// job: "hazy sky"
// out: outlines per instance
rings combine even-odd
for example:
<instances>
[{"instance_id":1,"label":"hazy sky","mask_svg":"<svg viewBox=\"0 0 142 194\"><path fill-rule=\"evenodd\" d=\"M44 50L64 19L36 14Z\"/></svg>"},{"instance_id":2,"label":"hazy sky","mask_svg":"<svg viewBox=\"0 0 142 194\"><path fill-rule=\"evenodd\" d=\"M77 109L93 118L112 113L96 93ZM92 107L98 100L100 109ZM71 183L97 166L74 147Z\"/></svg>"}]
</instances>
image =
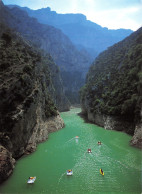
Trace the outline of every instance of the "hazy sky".
<instances>
[{"instance_id":1,"label":"hazy sky","mask_svg":"<svg viewBox=\"0 0 142 194\"><path fill-rule=\"evenodd\" d=\"M14 4L28 7L32 9L38 9L42 8L49 7L54 11L58 13L81 13L85 15L86 15L87 19L92 21L104 27L109 27L107 28L112 29L125 28L135 30L142 26L142 0L3 0L4 5L5 4Z\"/></svg>"}]
</instances>

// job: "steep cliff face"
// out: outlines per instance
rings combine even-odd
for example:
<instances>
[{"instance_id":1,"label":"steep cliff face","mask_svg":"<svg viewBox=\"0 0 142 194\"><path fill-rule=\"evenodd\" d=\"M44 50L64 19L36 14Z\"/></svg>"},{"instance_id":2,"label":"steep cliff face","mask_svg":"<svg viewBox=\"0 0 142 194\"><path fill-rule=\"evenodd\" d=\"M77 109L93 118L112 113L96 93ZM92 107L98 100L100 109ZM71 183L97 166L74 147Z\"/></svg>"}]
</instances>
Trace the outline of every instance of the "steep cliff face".
<instances>
[{"instance_id":1,"label":"steep cliff face","mask_svg":"<svg viewBox=\"0 0 142 194\"><path fill-rule=\"evenodd\" d=\"M11 173L13 169L14 165L14 159L17 159L25 153L33 152L36 148L37 143L41 142L47 139L49 132L55 131L64 127L64 123L60 116L58 111L51 97L56 93L52 92L55 90L53 83L53 79L50 66L52 61L50 56L42 56L39 52L35 50L21 37L19 35L8 30L7 32L0 33L1 37L0 42L0 84L0 124L1 128L0 135L0 159L1 161L0 172L3 176L1 177L1 181L7 178ZM6 28L3 24L2 29Z\"/></svg>"},{"instance_id":2,"label":"steep cliff face","mask_svg":"<svg viewBox=\"0 0 142 194\"><path fill-rule=\"evenodd\" d=\"M16 159L12 158L12 155L7 149L0 145L0 175L1 173L0 179L0 183L7 179L11 174L14 168L15 160Z\"/></svg>"},{"instance_id":3,"label":"steep cliff face","mask_svg":"<svg viewBox=\"0 0 142 194\"><path fill-rule=\"evenodd\" d=\"M21 33L24 38L29 41L31 45L38 48L45 49L47 54L48 51L53 57L53 49L56 56L57 58L57 53L56 53L59 48L60 51L62 46L62 42L61 39L65 39L61 32L52 27L50 28L49 26L43 25L43 26L39 24L36 20L37 19L29 18L27 14L23 12L21 14L20 10L14 10L10 12L10 10L5 7L1 1L0 10L1 8L0 17L0 22L4 23L7 26ZM54 84L56 79L58 80L58 95L60 99L60 102L58 99L57 104L57 105L60 110L69 110L70 104L66 97L65 96L62 82L59 73L60 75L59 68L53 62L53 58L49 64L53 63L50 66L52 68L51 73L54 68L54 72L55 72L52 77L54 81ZM57 41L56 33L58 35L59 41ZM64 105L63 106L62 101L64 101ZM56 91L55 89L56 97L57 95ZM43 44L44 45L46 46L44 48ZM60 103L61 100L61 105Z\"/></svg>"},{"instance_id":4,"label":"steep cliff face","mask_svg":"<svg viewBox=\"0 0 142 194\"><path fill-rule=\"evenodd\" d=\"M88 119L96 123L97 124L109 129L113 129L123 131L135 136L133 137L132 144L139 147L142 146L141 116L142 98L142 64L142 27L139 30L135 32L127 38L119 43L111 47L107 50L100 54L90 68L87 78L86 85L81 89L80 93L81 95L82 113L87 115Z\"/></svg>"},{"instance_id":5,"label":"steep cliff face","mask_svg":"<svg viewBox=\"0 0 142 194\"><path fill-rule=\"evenodd\" d=\"M3 7L2 12L0 14L0 20L3 20L9 27L14 29L22 34L22 36L23 36L30 41L39 48L44 50L46 52L50 53L50 54L56 63L59 67L60 68L62 77L65 94L71 99L73 104L78 98L77 97L79 88L84 84L85 78L84 73L85 75L88 70L89 66L92 60L90 59L89 55L87 55L83 52L78 51L71 41L70 40L62 31L51 26L38 23L36 19L34 18L29 17L27 13L17 8L8 9L7 7ZM74 96L74 100L72 100L71 96ZM78 81L78 76L80 79L79 83ZM70 83L68 81L69 79Z\"/></svg>"}]
</instances>

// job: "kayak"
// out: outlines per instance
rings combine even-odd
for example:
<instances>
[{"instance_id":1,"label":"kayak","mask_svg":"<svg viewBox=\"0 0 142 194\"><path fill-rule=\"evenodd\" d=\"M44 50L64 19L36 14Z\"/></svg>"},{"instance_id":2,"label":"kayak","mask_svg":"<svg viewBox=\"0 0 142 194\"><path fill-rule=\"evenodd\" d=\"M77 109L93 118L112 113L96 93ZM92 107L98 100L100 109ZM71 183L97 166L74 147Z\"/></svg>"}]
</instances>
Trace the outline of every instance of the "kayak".
<instances>
[{"instance_id":1,"label":"kayak","mask_svg":"<svg viewBox=\"0 0 142 194\"><path fill-rule=\"evenodd\" d=\"M104 172L103 171L102 172L100 168L100 174L104 176Z\"/></svg>"}]
</instances>

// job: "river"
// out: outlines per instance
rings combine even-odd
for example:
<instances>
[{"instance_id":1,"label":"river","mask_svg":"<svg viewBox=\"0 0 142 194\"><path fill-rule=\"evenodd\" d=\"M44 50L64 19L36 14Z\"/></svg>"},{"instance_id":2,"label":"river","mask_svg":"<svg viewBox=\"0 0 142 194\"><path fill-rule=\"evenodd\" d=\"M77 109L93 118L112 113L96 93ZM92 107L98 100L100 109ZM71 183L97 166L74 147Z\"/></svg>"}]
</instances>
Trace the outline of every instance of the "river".
<instances>
[{"instance_id":1,"label":"river","mask_svg":"<svg viewBox=\"0 0 142 194\"><path fill-rule=\"evenodd\" d=\"M0 194L6 194L10 193L17 194L25 194L35 193L39 194L43 193L54 194L94 194L105 193L103 194L123 193L130 194L141 193L141 183L142 179L141 172L142 167L141 164L141 150L129 146L130 136L124 133L110 130L106 130L93 124L87 123L76 114L80 111L79 107L68 112L63 112L61 114L66 126L62 129L49 135L49 139L45 142L38 145L36 152L32 153L31 155L25 156L18 160L12 176L0 186ZM37 176L36 180L34 184L28 184L26 183L29 176ZM73 169L73 176L67 176L66 174L67 169ZM104 176L101 175L99 171L101 167L104 172ZM93 151L88 155L87 150L89 148ZM100 140L103 144L101 145L96 144ZM78 139L74 138L79 135Z\"/></svg>"}]
</instances>

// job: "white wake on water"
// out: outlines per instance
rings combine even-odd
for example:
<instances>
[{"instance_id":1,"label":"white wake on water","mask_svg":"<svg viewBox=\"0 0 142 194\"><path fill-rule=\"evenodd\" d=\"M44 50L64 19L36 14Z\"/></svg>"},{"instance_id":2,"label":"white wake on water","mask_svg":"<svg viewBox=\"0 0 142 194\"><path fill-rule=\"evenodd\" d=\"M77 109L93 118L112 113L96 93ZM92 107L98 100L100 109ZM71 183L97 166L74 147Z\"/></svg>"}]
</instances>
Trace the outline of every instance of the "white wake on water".
<instances>
[{"instance_id":1,"label":"white wake on water","mask_svg":"<svg viewBox=\"0 0 142 194\"><path fill-rule=\"evenodd\" d=\"M66 172L62 174L59 179L58 184L59 184L62 178L66 173Z\"/></svg>"}]
</instances>

